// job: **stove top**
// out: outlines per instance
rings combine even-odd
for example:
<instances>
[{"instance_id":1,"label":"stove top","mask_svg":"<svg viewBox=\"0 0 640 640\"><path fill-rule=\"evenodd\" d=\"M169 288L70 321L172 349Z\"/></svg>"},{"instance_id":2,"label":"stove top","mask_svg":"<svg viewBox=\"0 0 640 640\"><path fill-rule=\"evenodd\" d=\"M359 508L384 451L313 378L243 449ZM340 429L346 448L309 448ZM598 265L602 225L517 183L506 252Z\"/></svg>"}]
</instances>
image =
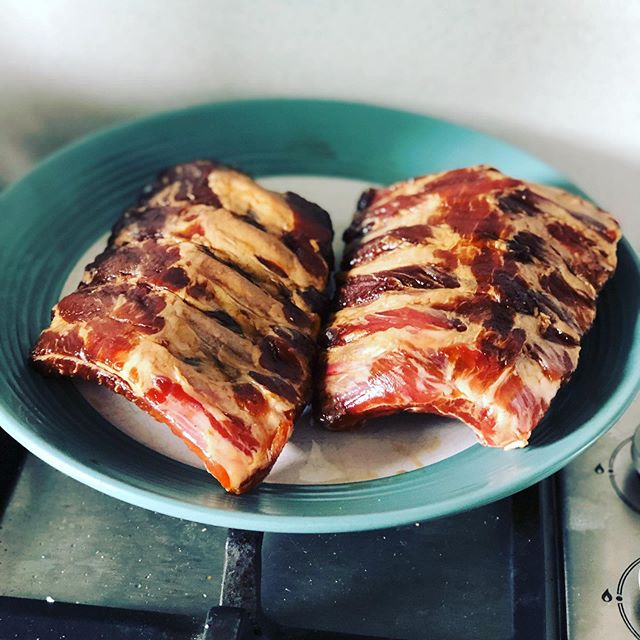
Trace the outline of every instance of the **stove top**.
<instances>
[{"instance_id":1,"label":"stove top","mask_svg":"<svg viewBox=\"0 0 640 640\"><path fill-rule=\"evenodd\" d=\"M424 639L426 631L434 639L489 638L496 640L529 637L540 639L640 638L638 572L640 564L640 481L631 467L630 439L640 419L638 399L622 421L560 474L510 498L453 517L379 531L329 535L252 534L226 530L171 518L116 501L68 478L23 451L2 434L0 473L0 629L16 638L205 638L242 638L246 630L255 639L252 612L259 596L263 637L304 638L357 637Z\"/></svg>"},{"instance_id":2,"label":"stove top","mask_svg":"<svg viewBox=\"0 0 640 640\"><path fill-rule=\"evenodd\" d=\"M569 637L581 640L640 638L640 594L639 581L640 559L640 479L632 464L631 449L632 438L640 422L640 396L616 426L607 433L562 472L560 489L563 497L564 546L567 592Z\"/></svg>"}]
</instances>

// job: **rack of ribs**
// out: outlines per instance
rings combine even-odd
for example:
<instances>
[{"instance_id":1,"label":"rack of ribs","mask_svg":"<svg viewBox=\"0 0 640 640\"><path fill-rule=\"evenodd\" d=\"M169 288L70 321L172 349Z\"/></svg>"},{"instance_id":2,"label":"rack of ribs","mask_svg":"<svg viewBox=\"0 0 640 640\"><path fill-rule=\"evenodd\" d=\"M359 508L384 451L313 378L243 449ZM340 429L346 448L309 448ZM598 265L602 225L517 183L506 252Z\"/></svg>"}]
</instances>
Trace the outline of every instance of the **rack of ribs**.
<instances>
[{"instance_id":1,"label":"rack of ribs","mask_svg":"<svg viewBox=\"0 0 640 640\"><path fill-rule=\"evenodd\" d=\"M561 386L577 367L581 339L594 320L597 295L616 267L616 244L620 237L618 225L610 215L580 197L561 190L514 179L484 165L409 180L362 194L353 222L344 235L347 244L338 286L338 297L324 337L327 347L321 357L321 381L315 408L318 421L333 430L352 428L368 418L403 411L436 413L457 418L470 425L482 444L504 448L523 447Z\"/></svg>"},{"instance_id":2,"label":"rack of ribs","mask_svg":"<svg viewBox=\"0 0 640 640\"><path fill-rule=\"evenodd\" d=\"M277 194L260 187L245 174L211 162L197 161L167 169L145 192L137 205L126 212L114 227L106 250L87 267L79 288L55 305L51 325L43 331L31 354L34 362L44 372L89 379L110 387L165 424L193 450L227 491L240 494L258 484L268 473L291 434L295 420L309 400L316 339L327 304L327 285L333 264L331 223L327 212L293 193Z\"/></svg>"}]
</instances>

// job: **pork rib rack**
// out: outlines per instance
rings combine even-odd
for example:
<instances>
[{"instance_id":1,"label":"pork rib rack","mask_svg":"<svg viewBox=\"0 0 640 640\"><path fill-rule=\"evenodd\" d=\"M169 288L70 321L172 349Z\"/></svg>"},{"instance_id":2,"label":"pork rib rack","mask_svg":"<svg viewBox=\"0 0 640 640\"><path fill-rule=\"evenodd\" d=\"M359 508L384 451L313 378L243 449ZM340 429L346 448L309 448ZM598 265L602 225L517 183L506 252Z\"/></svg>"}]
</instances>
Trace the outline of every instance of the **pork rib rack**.
<instances>
[{"instance_id":1,"label":"pork rib rack","mask_svg":"<svg viewBox=\"0 0 640 640\"><path fill-rule=\"evenodd\" d=\"M594 320L596 296L616 267L616 244L620 236L618 225L610 215L581 198L563 191L514 179L483 165L404 181L362 195L352 224L345 233L346 249L335 310L325 335L327 347L322 364L322 383L315 408L319 421L334 430L351 428L367 418L402 411L431 412L458 418L470 425L482 444L507 448L524 446L559 389L577 367L581 338Z\"/></svg>"},{"instance_id":2,"label":"pork rib rack","mask_svg":"<svg viewBox=\"0 0 640 640\"><path fill-rule=\"evenodd\" d=\"M105 251L88 266L79 288L55 305L50 327L43 331L31 354L34 362L42 371L96 381L127 397L156 419L167 424L199 457L227 491L239 494L256 485L268 473L291 434L295 418L308 402L315 344L326 302L327 284L333 261L331 246L333 233L328 213L293 193L278 194L263 189L246 175L211 162L199 161L170 168L146 191L137 206L127 211L115 226Z\"/></svg>"}]
</instances>

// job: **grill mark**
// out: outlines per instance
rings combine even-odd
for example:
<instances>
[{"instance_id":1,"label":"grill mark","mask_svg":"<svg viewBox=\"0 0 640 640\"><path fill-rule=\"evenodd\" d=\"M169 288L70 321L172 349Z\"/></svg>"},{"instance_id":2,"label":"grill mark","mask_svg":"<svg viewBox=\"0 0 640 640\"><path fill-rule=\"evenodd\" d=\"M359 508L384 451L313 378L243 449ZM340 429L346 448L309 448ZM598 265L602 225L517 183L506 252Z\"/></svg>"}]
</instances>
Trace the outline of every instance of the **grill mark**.
<instances>
[{"instance_id":1,"label":"grill mark","mask_svg":"<svg viewBox=\"0 0 640 640\"><path fill-rule=\"evenodd\" d=\"M219 324L239 335L244 335L243 329L232 316L223 310L218 310L204 311L203 313L208 317L217 320Z\"/></svg>"},{"instance_id":2,"label":"grill mark","mask_svg":"<svg viewBox=\"0 0 640 640\"><path fill-rule=\"evenodd\" d=\"M521 313L528 315L533 315L539 307L535 294L521 277L513 275L505 271L496 271L494 274L494 285L498 293L499 301L507 307Z\"/></svg>"},{"instance_id":3,"label":"grill mark","mask_svg":"<svg viewBox=\"0 0 640 640\"><path fill-rule=\"evenodd\" d=\"M572 287L558 272L552 272L540 278L540 284L542 288L567 306L577 305L590 305L594 302L590 297L586 296L581 292Z\"/></svg>"},{"instance_id":4,"label":"grill mark","mask_svg":"<svg viewBox=\"0 0 640 640\"><path fill-rule=\"evenodd\" d=\"M298 394L293 386L287 382L275 376L269 376L255 371L251 371L247 374L259 384L275 394L280 396L294 404L298 402Z\"/></svg>"},{"instance_id":5,"label":"grill mark","mask_svg":"<svg viewBox=\"0 0 640 640\"><path fill-rule=\"evenodd\" d=\"M289 321L304 327L311 327L312 321L307 312L301 309L297 305L293 300L293 292L297 293L304 301L304 298L301 291L297 289L289 290L284 283L277 282L270 276L266 273L264 274L248 271L231 260L219 256L207 249L205 249L208 255L233 270L245 279L263 290L282 305L286 316Z\"/></svg>"},{"instance_id":6,"label":"grill mark","mask_svg":"<svg viewBox=\"0 0 640 640\"><path fill-rule=\"evenodd\" d=\"M304 375L304 370L299 361L296 351L287 340L277 336L268 335L260 341L260 353L259 364L265 369L278 375L282 378L296 382L302 379Z\"/></svg>"},{"instance_id":7,"label":"grill mark","mask_svg":"<svg viewBox=\"0 0 640 640\"><path fill-rule=\"evenodd\" d=\"M237 214L239 218L241 218L245 223L250 225L264 232L268 232L267 228L261 223L257 220L254 212L249 211L244 214Z\"/></svg>"},{"instance_id":8,"label":"grill mark","mask_svg":"<svg viewBox=\"0 0 640 640\"><path fill-rule=\"evenodd\" d=\"M242 383L233 385L234 398L238 405L255 417L259 417L265 414L268 408L268 404L264 397L254 385L247 383Z\"/></svg>"},{"instance_id":9,"label":"grill mark","mask_svg":"<svg viewBox=\"0 0 640 640\"><path fill-rule=\"evenodd\" d=\"M495 333L491 331L486 331L480 339L478 344L480 352L485 356L493 358L503 367L508 367L516 360L521 351L526 339L526 334L524 330L520 328L515 328L506 334L502 333Z\"/></svg>"},{"instance_id":10,"label":"grill mark","mask_svg":"<svg viewBox=\"0 0 640 640\"><path fill-rule=\"evenodd\" d=\"M354 276L347 279L341 288L337 303L339 308L367 303L377 298L384 293L390 291L398 291L406 288L421 289L450 288L457 288L461 285L456 278L434 266L413 265L382 271L372 274Z\"/></svg>"},{"instance_id":11,"label":"grill mark","mask_svg":"<svg viewBox=\"0 0 640 640\"><path fill-rule=\"evenodd\" d=\"M163 238L170 240L175 239L179 242L186 240L206 248L211 257L216 257L216 249L208 245L203 226L197 219L203 215L199 213L194 220L189 215L189 208L161 207L154 207L138 213L135 219L126 224L117 223L112 232L112 244L128 244L122 236L126 231L134 241ZM313 249L308 236L320 230L321 238L319 242L321 251L328 251L330 259L329 264L333 265L333 257L331 245L333 234L332 228L321 227L320 222L306 223L303 219L293 231L280 237L267 231L263 231L269 238L278 242L287 250L294 253L305 270L312 275L319 278L326 278L329 270L328 263ZM269 271L281 278L288 278L286 271L276 263L261 256L256 256L257 261ZM250 217L228 211L240 224L257 227ZM305 207L310 211L315 211L315 206L296 195L293 201L301 207L300 202L306 203ZM169 229L170 225L177 225L188 220L193 223L182 229ZM267 284L272 279L254 272L254 277L259 278L261 284ZM326 216L329 215L318 207ZM195 235L201 236L196 241ZM327 250L326 241L329 237Z\"/></svg>"},{"instance_id":12,"label":"grill mark","mask_svg":"<svg viewBox=\"0 0 640 640\"><path fill-rule=\"evenodd\" d=\"M211 258L224 265L255 286L262 289L267 294L282 305L284 314L290 322L293 322L305 327L311 326L311 320L305 311L299 308L292 300L291 293L281 284L269 278L262 278L256 274L246 270L235 263L216 254L207 245L195 245Z\"/></svg>"},{"instance_id":13,"label":"grill mark","mask_svg":"<svg viewBox=\"0 0 640 640\"><path fill-rule=\"evenodd\" d=\"M264 266L271 271L277 275L282 278L288 278L286 271L274 262L266 258L260 256L256 256L256 259Z\"/></svg>"},{"instance_id":14,"label":"grill mark","mask_svg":"<svg viewBox=\"0 0 640 640\"><path fill-rule=\"evenodd\" d=\"M380 236L348 248L342 262L342 268L345 269L368 263L383 253L393 250L405 245L420 245L433 236L431 225L427 224L418 224L420 225L406 226L393 229Z\"/></svg>"},{"instance_id":15,"label":"grill mark","mask_svg":"<svg viewBox=\"0 0 640 640\"><path fill-rule=\"evenodd\" d=\"M179 290L189 285L190 279L185 270L181 267L171 267L166 270L162 276L162 282L173 290Z\"/></svg>"},{"instance_id":16,"label":"grill mark","mask_svg":"<svg viewBox=\"0 0 640 640\"><path fill-rule=\"evenodd\" d=\"M554 325L549 325L547 328L540 332L540 334L543 338L552 342L568 346L574 347L579 345L579 340L577 340L572 336L564 332Z\"/></svg>"},{"instance_id":17,"label":"grill mark","mask_svg":"<svg viewBox=\"0 0 640 640\"><path fill-rule=\"evenodd\" d=\"M292 348L296 349L298 351L309 361L312 359L316 352L315 342L307 336L296 329L273 326L272 329L275 334L290 344Z\"/></svg>"},{"instance_id":18,"label":"grill mark","mask_svg":"<svg viewBox=\"0 0 640 640\"><path fill-rule=\"evenodd\" d=\"M570 210L565 208L565 209L574 219L578 220L588 227L595 231L596 233L609 242L613 242L617 239L618 235L616 231L608 228L608 227L598 220L586 214Z\"/></svg>"},{"instance_id":19,"label":"grill mark","mask_svg":"<svg viewBox=\"0 0 640 640\"><path fill-rule=\"evenodd\" d=\"M512 238L507 243L508 253L507 255L518 262L527 263L532 263L534 259L544 261L546 257L545 246L545 241L539 236L530 232L524 231L520 231Z\"/></svg>"},{"instance_id":20,"label":"grill mark","mask_svg":"<svg viewBox=\"0 0 640 640\"><path fill-rule=\"evenodd\" d=\"M208 291L203 285L196 283L191 284L187 272L181 267L169 266L182 259L179 245L160 245L154 240L149 239L140 244L126 245L118 249L108 249L95 260L87 269L93 274L89 286L112 281L116 278L125 278L129 281L142 282L156 289L168 289L193 309L197 309L209 317L217 319L222 325L243 336L242 326L229 314L218 307L210 310L199 308L188 296L198 300L208 296ZM235 295L217 281L215 285L227 292L235 301ZM253 331L259 333L254 323L251 323ZM246 308L237 302L238 308ZM185 289L183 294L180 289Z\"/></svg>"},{"instance_id":21,"label":"grill mark","mask_svg":"<svg viewBox=\"0 0 640 640\"><path fill-rule=\"evenodd\" d=\"M506 228L503 217L494 209L491 207L487 214L485 210L485 217L479 220L473 232L474 238L477 239L483 239L493 241L498 240L504 232ZM487 206L486 199L482 201Z\"/></svg>"},{"instance_id":22,"label":"grill mark","mask_svg":"<svg viewBox=\"0 0 640 640\"><path fill-rule=\"evenodd\" d=\"M376 333L385 331L393 328L402 329L409 328L454 330L458 332L463 332L467 330L467 325L457 317L450 318L443 314L436 314L432 312L419 311L411 307L403 307L395 309L365 315L360 321L347 324L337 325L328 327L321 338L323 348L343 346L348 342L347 338L357 332L362 332L362 337L368 337Z\"/></svg>"},{"instance_id":23,"label":"grill mark","mask_svg":"<svg viewBox=\"0 0 640 640\"><path fill-rule=\"evenodd\" d=\"M345 241L349 242L363 234L362 229L364 225L375 219L389 217L401 211L407 210L420 204L430 195L437 194L443 199L443 204L450 209L472 200L481 201L480 196L484 196L492 191L520 185L519 181L501 175L494 177L486 174L490 169L483 167L453 170L424 184L419 192L409 195L401 193L381 205L368 207L357 213L352 223L345 233ZM376 199L384 198L389 192L383 190L376 192Z\"/></svg>"},{"instance_id":24,"label":"grill mark","mask_svg":"<svg viewBox=\"0 0 640 640\"><path fill-rule=\"evenodd\" d=\"M594 243L587 237L576 229L566 224L556 221L547 225L547 230L551 236L565 245L573 249L577 248L592 247Z\"/></svg>"},{"instance_id":25,"label":"grill mark","mask_svg":"<svg viewBox=\"0 0 640 640\"><path fill-rule=\"evenodd\" d=\"M471 323L480 323L485 329L495 332L501 336L507 335L512 329L515 315L515 311L492 299L486 293L478 293L466 299L455 299L440 303L432 304L432 309L450 312L466 318Z\"/></svg>"},{"instance_id":26,"label":"grill mark","mask_svg":"<svg viewBox=\"0 0 640 640\"><path fill-rule=\"evenodd\" d=\"M513 326L514 320L514 310L507 308L500 304L492 300L488 304L489 315L483 322L483 327L488 330L496 332L498 335L503 336L508 335Z\"/></svg>"},{"instance_id":27,"label":"grill mark","mask_svg":"<svg viewBox=\"0 0 640 640\"><path fill-rule=\"evenodd\" d=\"M284 300L282 302L284 314L288 321L299 326L307 328L311 326L311 320L309 316L290 300Z\"/></svg>"},{"instance_id":28,"label":"grill mark","mask_svg":"<svg viewBox=\"0 0 640 640\"><path fill-rule=\"evenodd\" d=\"M518 214L524 213L529 216L534 216L540 213L540 209L538 207L541 197L536 194L526 187L505 195L500 196L497 200L498 207L505 213Z\"/></svg>"},{"instance_id":29,"label":"grill mark","mask_svg":"<svg viewBox=\"0 0 640 640\"><path fill-rule=\"evenodd\" d=\"M306 328L310 327L312 323L311 319L307 313L301 309L293 302L291 293L282 285L273 281L269 278L261 278L254 273L249 272L233 262L215 254L210 248L204 245L197 244L196 246L211 258L228 267L250 283L262 289L269 295L276 300L282 305L284 314L290 322Z\"/></svg>"}]
</instances>

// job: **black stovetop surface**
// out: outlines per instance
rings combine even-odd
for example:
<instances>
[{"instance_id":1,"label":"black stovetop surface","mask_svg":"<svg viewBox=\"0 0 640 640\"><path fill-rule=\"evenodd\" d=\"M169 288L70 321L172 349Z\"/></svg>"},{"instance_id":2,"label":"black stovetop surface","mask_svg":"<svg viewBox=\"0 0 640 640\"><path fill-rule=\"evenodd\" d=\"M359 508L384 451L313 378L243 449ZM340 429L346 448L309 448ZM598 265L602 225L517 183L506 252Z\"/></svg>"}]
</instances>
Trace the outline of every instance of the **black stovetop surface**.
<instances>
[{"instance_id":1,"label":"black stovetop surface","mask_svg":"<svg viewBox=\"0 0 640 640\"><path fill-rule=\"evenodd\" d=\"M554 481L550 480L496 503L448 518L378 531L326 535L264 534L261 556L248 558L256 566L240 581L232 558L244 533L233 531L222 603L236 605L256 594L256 575L260 573L262 612L257 622L264 637L301 638L331 638L330 632L390 638L454 640L531 638L551 640L565 637L559 524L554 503ZM176 519L125 504L71 480L28 454L0 431L0 637L33 639L140 638L226 638L256 637L252 612L217 607L221 594L227 530ZM249 557L259 549L260 536L248 535L249 545Z\"/></svg>"}]
</instances>

